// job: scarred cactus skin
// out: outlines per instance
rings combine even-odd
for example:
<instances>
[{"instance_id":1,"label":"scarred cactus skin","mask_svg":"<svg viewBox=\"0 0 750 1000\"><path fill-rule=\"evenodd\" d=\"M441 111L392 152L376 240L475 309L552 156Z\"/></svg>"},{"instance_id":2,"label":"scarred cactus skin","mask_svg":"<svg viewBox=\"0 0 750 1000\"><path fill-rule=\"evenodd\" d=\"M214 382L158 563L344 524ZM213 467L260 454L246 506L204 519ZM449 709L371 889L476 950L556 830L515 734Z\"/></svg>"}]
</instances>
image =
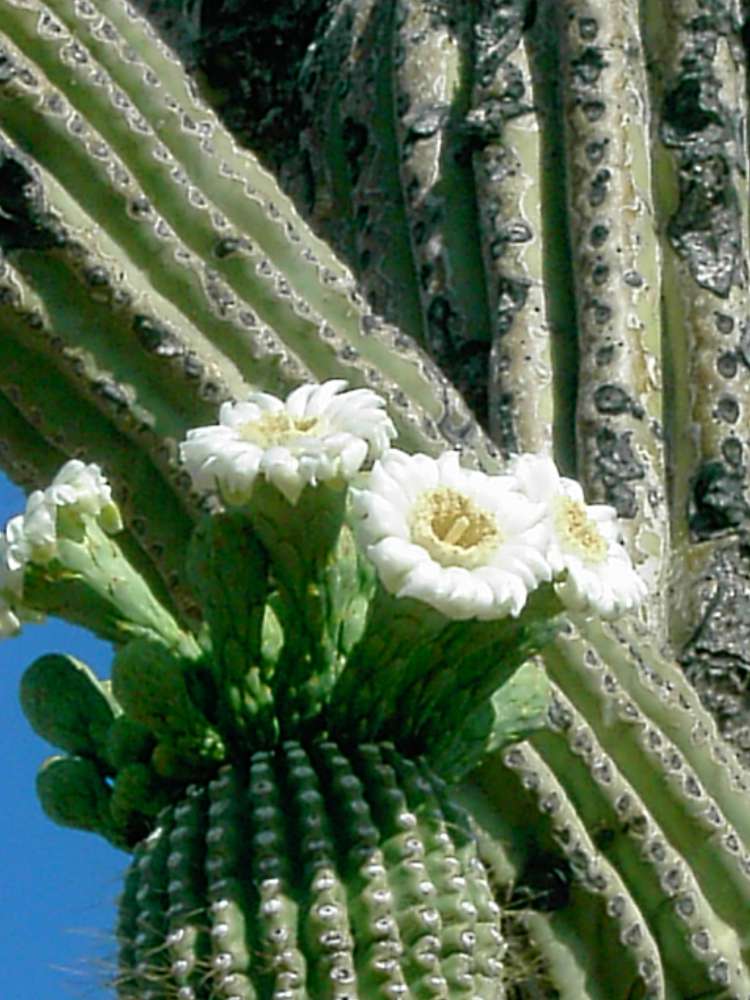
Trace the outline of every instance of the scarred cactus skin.
<instances>
[{"instance_id":1,"label":"scarred cactus skin","mask_svg":"<svg viewBox=\"0 0 750 1000\"><path fill-rule=\"evenodd\" d=\"M83 454L106 467L127 521L122 547L178 627L200 629L199 598L183 558L200 508L175 457L185 430L214 420L217 404L257 387L280 392L309 379L340 376L383 392L405 450L461 449L463 462L496 471L512 449L553 450L560 467L584 482L589 498L615 504L652 593L643 620L603 627L574 622L541 653L552 695L545 727L512 748L500 746L441 800L462 802L497 899L519 890L528 946L544 970L515 996L596 1000L750 998L750 863L749 778L674 659L681 657L693 677L732 666L725 690L745 690L748 583L745 563L747 408L747 193L745 19L735 0L564 0L341 1L329 5L299 79L305 95L304 175L311 229L258 160L238 148L150 26L123 0L6 0L0 21L0 462L26 488L44 485L67 456ZM247 790L250 766L217 775L215 693L198 669L188 694L209 738L186 747L139 729L129 750L118 718L95 751L66 742L67 763L50 765L40 791L52 816L138 848L121 904L122 998L160 997L175 986L213 995L211 913L188 926L188 915L210 910L208 859L236 872L236 841L206 840L225 777ZM259 955L243 955L236 996L271 996L272 973L305 975L311 947L292 905L282 901L282 920L303 936L287 956L273 942L273 919L259 907L258 853L226 914L231 937L248 918ZM329 888L346 894L348 936L370 904L356 879ZM343 865L350 827L335 821L336 800L326 799L338 863ZM157 823L139 797L156 787L173 802ZM300 885L305 863L296 840L278 861ZM341 751L380 808L375 778L364 780L355 745ZM354 954L361 1000L382 996ZM270 748L274 768L290 775L289 750ZM167 874L182 837L184 880ZM252 959L265 986L257 995L245 978ZM74 599L60 613L82 622L88 609ZM236 800L241 824L255 821L247 798ZM313 950L321 983L327 954ZM401 973L417 982L413 953Z\"/></svg>"}]
</instances>

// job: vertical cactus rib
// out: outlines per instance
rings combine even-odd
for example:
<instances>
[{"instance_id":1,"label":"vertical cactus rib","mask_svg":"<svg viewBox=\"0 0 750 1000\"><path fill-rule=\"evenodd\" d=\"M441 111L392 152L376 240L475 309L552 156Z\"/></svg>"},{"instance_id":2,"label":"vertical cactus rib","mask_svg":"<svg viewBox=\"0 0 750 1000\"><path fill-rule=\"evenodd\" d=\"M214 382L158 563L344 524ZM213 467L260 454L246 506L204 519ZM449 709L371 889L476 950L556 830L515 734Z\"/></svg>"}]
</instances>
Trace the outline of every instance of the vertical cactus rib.
<instances>
[{"instance_id":1,"label":"vertical cactus rib","mask_svg":"<svg viewBox=\"0 0 750 1000\"><path fill-rule=\"evenodd\" d=\"M576 996L573 989L585 986L584 996L593 1000L607 1000L634 987L655 998L677 1000L677 993L667 991L658 944L624 874L600 851L578 813L578 800L570 797L565 786L531 744L526 741L488 759L477 774L476 781L503 825L507 824L514 863L521 879L537 876L536 865L550 865L550 857L558 856L565 880L556 892L529 898L528 909L551 928L559 949L565 956L563 967L572 978L552 979L565 998ZM529 824L530 810L540 812ZM502 786L502 805L496 795Z\"/></svg>"},{"instance_id":2,"label":"vertical cactus rib","mask_svg":"<svg viewBox=\"0 0 750 1000\"><path fill-rule=\"evenodd\" d=\"M658 958L667 977L675 982L680 996L700 978L730 986L742 997L749 983L743 960L742 921L747 905L723 898L722 891L729 880L727 869L718 864L712 872L705 871L705 860L713 855L704 846L714 831L707 824L689 848L661 812L655 817L654 798L639 786L638 793L608 757L581 715L559 693L553 707L559 730L533 739L534 750L558 773L565 773L567 796L575 803L580 820L593 835L595 847L617 869L659 946ZM711 947L696 948L694 942L709 929ZM596 794L592 796L589 783L596 781Z\"/></svg>"},{"instance_id":3,"label":"vertical cactus rib","mask_svg":"<svg viewBox=\"0 0 750 1000\"><path fill-rule=\"evenodd\" d=\"M248 812L241 777L227 766L209 785L209 828L206 834L205 865L211 943L210 964L205 977L212 991L221 996L236 996L243 1000L257 1000L258 992L249 975L260 957L255 953L253 909L257 893L256 888L243 874L249 865L250 857L248 838Z\"/></svg>"},{"instance_id":4,"label":"vertical cactus rib","mask_svg":"<svg viewBox=\"0 0 750 1000\"><path fill-rule=\"evenodd\" d=\"M137 932L138 894L141 884L141 875L139 862L146 848L145 842L141 842L136 849L131 863L125 875L123 889L118 901L118 917L116 929L116 938L118 946L118 971L114 983L117 989L118 1000L130 1000L136 996L137 983L135 981L135 940Z\"/></svg>"},{"instance_id":5,"label":"vertical cactus rib","mask_svg":"<svg viewBox=\"0 0 750 1000\"><path fill-rule=\"evenodd\" d=\"M191 1000L200 995L200 987L205 977L205 970L202 966L210 949L206 923L204 885L200 877L204 861L206 826L206 795L193 786L187 796L174 810L174 824L169 835L169 860L170 877L168 882L169 904L167 912L168 924L166 941L169 953L170 972L181 1000Z\"/></svg>"},{"instance_id":6,"label":"vertical cactus rib","mask_svg":"<svg viewBox=\"0 0 750 1000\"><path fill-rule=\"evenodd\" d=\"M94 4L78 5L83 38L90 32L107 41L96 49L102 64L95 67L92 54L78 40L76 52L84 52L84 63L62 59L69 33L43 4L13 6L4 29L73 104L86 93L85 117L93 122L101 140L112 146L113 163L121 157L128 185L135 177L148 196L159 199L162 237L181 239L183 257L200 271L200 285L216 310L245 315L251 327L262 324L256 344L289 370L286 384L306 379L311 371L321 377L341 374L356 384L373 383L389 398L407 441L435 450L443 432L486 452L487 448L456 392L424 356L367 310L357 296L350 276L301 222L292 207L252 157L240 153L206 108L182 93L177 101L160 83L159 73L148 65L133 69L133 52L149 52L158 65L174 63L165 79L175 78L176 64L139 18L120 15L124 45L112 21L103 19ZM190 182L191 162L204 162L212 151L218 167L205 190ZM190 127L196 118L207 124L210 141ZM113 81L110 72L127 75L128 95ZM87 83L86 89L73 86L76 73ZM37 30L37 17L46 30Z\"/></svg>"},{"instance_id":7,"label":"vertical cactus rib","mask_svg":"<svg viewBox=\"0 0 750 1000\"><path fill-rule=\"evenodd\" d=\"M172 826L172 813L168 810L160 815L160 824L145 842L145 848L136 861L140 871L140 886L137 893L138 911L134 944L134 955L135 963L132 969L132 993L125 993L123 1000L137 997L141 1000L158 1000L162 995L162 988L169 976L169 953L166 941L168 929L167 915L170 845L169 833Z\"/></svg>"},{"instance_id":8,"label":"vertical cactus rib","mask_svg":"<svg viewBox=\"0 0 750 1000\"><path fill-rule=\"evenodd\" d=\"M579 341L579 381L577 406L578 476L591 498L614 506L625 521L624 529L635 558L655 594L663 592L661 576L668 547L668 523L664 483L660 372L659 279L655 264L658 259L650 192L646 134L649 108L645 105L637 2L611 4L598 0L564 4L560 13L561 72L563 77L569 212L573 250L577 260L576 289Z\"/></svg>"},{"instance_id":9,"label":"vertical cactus rib","mask_svg":"<svg viewBox=\"0 0 750 1000\"><path fill-rule=\"evenodd\" d=\"M550 327L544 286L541 124L534 113L533 83L528 41L523 35L527 13L525 2L517 2L500 9L492 0L484 0L478 6L474 31L474 60L472 98L466 125L472 163L492 338L488 377L488 416L490 432L504 453L523 451L551 452L554 414Z\"/></svg>"},{"instance_id":10,"label":"vertical cactus rib","mask_svg":"<svg viewBox=\"0 0 750 1000\"><path fill-rule=\"evenodd\" d=\"M451 371L453 380L483 424L487 423L486 383L482 375L487 366L490 341L481 253L473 237L476 230L475 205L471 197L472 181L470 158L460 148L460 128L469 109L471 68L466 39L470 28L463 3L395 0L392 48L393 87L401 185L409 223L412 251L420 287L426 347L441 368Z\"/></svg>"},{"instance_id":11,"label":"vertical cactus rib","mask_svg":"<svg viewBox=\"0 0 750 1000\"><path fill-rule=\"evenodd\" d=\"M309 49L302 75L303 101L309 121L304 146L315 178L311 211L316 228L338 244L338 249L360 274L360 288L374 311L420 343L423 333L421 306L398 170L398 151L395 129L391 46L384 41L392 37L393 0L348 0L334 7L330 22L324 25L321 40Z\"/></svg>"},{"instance_id":12,"label":"vertical cactus rib","mask_svg":"<svg viewBox=\"0 0 750 1000\"><path fill-rule=\"evenodd\" d=\"M670 455L672 531L678 557L673 566L672 639L679 650L708 614L714 580L720 571L713 560L724 536L738 531L748 515L745 454L750 398L745 372L748 301L747 249L749 184L746 139L746 62L741 40L742 19L737 4L727 1L712 6L710 15L694 0L671 0L660 10L645 8L648 54L659 70L652 75L653 102L658 109L658 135L653 137L658 206L664 239L666 340L668 389L673 400L666 429ZM730 574L738 576L736 551L729 554Z\"/></svg>"},{"instance_id":13,"label":"vertical cactus rib","mask_svg":"<svg viewBox=\"0 0 750 1000\"><path fill-rule=\"evenodd\" d=\"M253 836L252 878L261 893L257 911L257 950L264 970L273 986L273 997L287 997L291 1000L304 1000L307 964L297 936L299 904L293 894L293 874L289 856L284 850L285 806L272 766L271 755L255 755L249 774L248 800L251 810L251 823Z\"/></svg>"}]
</instances>

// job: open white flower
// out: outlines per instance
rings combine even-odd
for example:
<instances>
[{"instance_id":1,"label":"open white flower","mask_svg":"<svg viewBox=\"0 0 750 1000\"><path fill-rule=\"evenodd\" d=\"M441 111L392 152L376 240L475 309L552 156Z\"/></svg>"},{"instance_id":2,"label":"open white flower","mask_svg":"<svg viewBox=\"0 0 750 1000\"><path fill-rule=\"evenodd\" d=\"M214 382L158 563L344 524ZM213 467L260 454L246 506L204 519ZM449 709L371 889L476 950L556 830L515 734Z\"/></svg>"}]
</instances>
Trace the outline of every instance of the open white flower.
<instances>
[{"instance_id":1,"label":"open white flower","mask_svg":"<svg viewBox=\"0 0 750 1000\"><path fill-rule=\"evenodd\" d=\"M544 502L547 507L546 523L548 532L547 556L555 574L559 579L555 589L565 606L575 611L594 611L603 618L614 618L638 606L646 596L646 585L635 570L620 538L616 511L611 506L600 504L586 505L581 487L576 481L561 476L551 459L541 455L523 454L515 457L510 467L529 499L534 502Z\"/></svg>"},{"instance_id":2,"label":"open white flower","mask_svg":"<svg viewBox=\"0 0 750 1000\"><path fill-rule=\"evenodd\" d=\"M493 619L520 613L530 592L552 575L544 550L546 531L542 523L545 507L531 502L518 490L513 476L490 476L460 467L457 452L448 452L436 459L391 450L375 466L361 489L352 489L357 534L387 590L395 594L420 599L453 619Z\"/></svg>"},{"instance_id":3,"label":"open white flower","mask_svg":"<svg viewBox=\"0 0 750 1000\"><path fill-rule=\"evenodd\" d=\"M181 456L197 490L219 490L227 503L239 505L248 501L256 479L260 474L276 486L291 504L296 504L305 485L338 479L349 480L361 469L367 460L376 458L387 449L396 431L384 408L384 401L369 389L345 390L346 381L331 380L324 383L300 386L284 401L268 393L254 392L243 402L222 404L218 425L191 429L181 447Z\"/></svg>"}]
</instances>

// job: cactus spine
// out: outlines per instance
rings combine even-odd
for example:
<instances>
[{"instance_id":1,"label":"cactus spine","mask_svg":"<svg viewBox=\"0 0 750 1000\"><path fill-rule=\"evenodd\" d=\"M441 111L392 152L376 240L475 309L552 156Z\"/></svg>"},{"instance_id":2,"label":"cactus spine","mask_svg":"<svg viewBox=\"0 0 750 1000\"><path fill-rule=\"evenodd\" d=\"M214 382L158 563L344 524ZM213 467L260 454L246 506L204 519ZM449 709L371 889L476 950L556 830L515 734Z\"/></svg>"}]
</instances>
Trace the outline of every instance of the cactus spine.
<instances>
[{"instance_id":1,"label":"cactus spine","mask_svg":"<svg viewBox=\"0 0 750 1000\"><path fill-rule=\"evenodd\" d=\"M466 460L493 470L509 450L551 447L594 497L614 503L631 525L631 543L653 589L650 630L583 626L558 638L542 654L553 690L548 726L514 748L499 749L458 787L434 793L444 811L456 796L475 819L455 819L497 878L531 884L538 857L555 857L568 885L551 904L530 906L525 925L562 997L750 997L746 919L750 864L746 777L665 649L720 665L738 654L724 613L733 593L745 593L739 533L746 515L744 445L746 151L738 138L747 98L738 4L672 0L647 5L583 2L501 3L346 3L335 4L304 69L313 96L306 139L317 181L313 220L358 277L310 230L267 172L229 137L145 21L120 0L7 0L0 29L0 411L3 465L25 487L42 484L66 456L82 453L105 464L128 523L122 547L178 627L197 627L197 601L182 559L199 509L176 461L176 441L250 385L276 391L315 378L341 376L384 393L405 449L461 448ZM353 830L337 829L325 892L340 909L342 946L311 947L314 915L297 910L280 886L270 888L268 914L243 881L227 908L214 882L236 877L239 847L232 831L209 841L229 787L252 791L252 767L286 773L292 749L265 750L245 772L216 772L227 757L199 652L175 657L193 722L166 744L152 718L113 718L104 744L68 739L29 709L41 732L72 756L43 770L39 790L51 814L132 845L148 834L126 879L121 912L123 995L210 990L221 974L238 996L250 996L248 941L260 953L264 995L294 988L295 976L352 975L363 998L406 983L418 994L460 996L463 986L430 985L418 975L419 949L390 966L390 942L407 932L399 926L351 956L351 935L367 923L382 872L342 876ZM379 851L391 835L385 780L347 750L340 757L364 787ZM280 817L272 781L267 805L238 795L231 822L290 839L291 819ZM297 888L316 870L300 843L299 854L254 854L252 863ZM324 795L327 817L349 799L316 788L333 781L324 749L306 746L298 752L317 754L308 791ZM446 983L464 975L461 920L445 917L451 962L435 959ZM417 779L400 749L390 753L394 790L408 799ZM475 957L467 990L490 997L494 968ZM494 939L493 906L475 897L477 938ZM484 883L468 853L458 861L480 897ZM115 675L127 702L128 658L122 653ZM74 620L86 620L83 598L61 609ZM443 847L425 851L430 884ZM187 782L211 780L207 791L183 795ZM448 893L439 896L446 915L457 901ZM275 930L300 936L287 949ZM144 807L169 802L157 819ZM71 808L70 782L83 792Z\"/></svg>"}]
</instances>

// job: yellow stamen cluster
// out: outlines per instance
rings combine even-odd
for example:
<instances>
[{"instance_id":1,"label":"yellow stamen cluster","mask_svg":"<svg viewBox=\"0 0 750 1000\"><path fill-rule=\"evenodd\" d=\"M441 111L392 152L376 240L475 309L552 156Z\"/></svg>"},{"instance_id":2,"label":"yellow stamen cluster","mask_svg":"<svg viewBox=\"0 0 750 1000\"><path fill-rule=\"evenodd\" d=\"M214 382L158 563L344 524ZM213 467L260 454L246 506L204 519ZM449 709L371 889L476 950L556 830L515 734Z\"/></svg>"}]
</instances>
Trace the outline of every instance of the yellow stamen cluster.
<instances>
[{"instance_id":1,"label":"yellow stamen cluster","mask_svg":"<svg viewBox=\"0 0 750 1000\"><path fill-rule=\"evenodd\" d=\"M242 439L263 447L277 446L289 444L301 435L309 434L317 428L318 418L314 417L307 417L293 418L284 410L265 414L257 420L251 421L243 425L239 432Z\"/></svg>"},{"instance_id":2,"label":"yellow stamen cluster","mask_svg":"<svg viewBox=\"0 0 750 1000\"><path fill-rule=\"evenodd\" d=\"M595 563L603 561L607 558L608 544L599 531L595 522L588 516L585 505L579 501L562 496L556 499L554 517L556 530L564 548L575 553L588 562Z\"/></svg>"},{"instance_id":3,"label":"yellow stamen cluster","mask_svg":"<svg viewBox=\"0 0 750 1000\"><path fill-rule=\"evenodd\" d=\"M489 552L502 544L503 537L494 515L481 507L466 495L449 487L438 487L423 492L417 499L412 512L410 528L413 542L425 548L432 558L442 566L461 566L465 568L473 568L484 563Z\"/></svg>"}]
</instances>

